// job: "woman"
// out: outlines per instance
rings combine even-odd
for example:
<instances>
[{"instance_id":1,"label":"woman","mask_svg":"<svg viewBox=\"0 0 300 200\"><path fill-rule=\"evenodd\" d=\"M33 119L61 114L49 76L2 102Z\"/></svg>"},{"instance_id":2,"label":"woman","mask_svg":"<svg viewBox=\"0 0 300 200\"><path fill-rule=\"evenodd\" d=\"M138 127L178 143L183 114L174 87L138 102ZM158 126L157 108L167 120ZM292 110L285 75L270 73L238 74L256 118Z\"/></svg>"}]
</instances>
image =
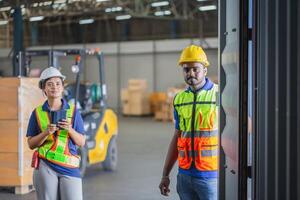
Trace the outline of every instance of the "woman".
<instances>
[{"instance_id":1,"label":"woman","mask_svg":"<svg viewBox=\"0 0 300 200\"><path fill-rule=\"evenodd\" d=\"M44 104L39 106L32 112L29 123L27 133L29 149L37 149L39 160L39 166L35 168L33 176L33 181L37 194L37 200L54 200L58 199L67 200L82 200L82 179L81 181L79 166L80 158L77 154L77 146L84 147L85 141L83 122L81 115L74 107L74 105L68 104L62 97L64 86L63 82L65 78L60 72L59 70L53 67L49 67L42 72L40 78L39 86L48 99ZM65 116L61 119L57 118L57 116ZM58 123L54 121L59 120Z\"/></svg>"}]
</instances>

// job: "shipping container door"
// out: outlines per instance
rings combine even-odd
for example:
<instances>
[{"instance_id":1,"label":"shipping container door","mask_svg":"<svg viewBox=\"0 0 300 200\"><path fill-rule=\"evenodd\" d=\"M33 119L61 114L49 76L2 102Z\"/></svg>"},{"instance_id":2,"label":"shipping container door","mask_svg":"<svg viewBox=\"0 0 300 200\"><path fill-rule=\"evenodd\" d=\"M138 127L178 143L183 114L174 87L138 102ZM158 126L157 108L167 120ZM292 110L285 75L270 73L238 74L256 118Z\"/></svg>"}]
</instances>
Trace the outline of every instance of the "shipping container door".
<instances>
[{"instance_id":1,"label":"shipping container door","mask_svg":"<svg viewBox=\"0 0 300 200\"><path fill-rule=\"evenodd\" d=\"M247 61L248 53L248 27L247 10L248 6L247 1L230 0L222 1L219 1L219 39L220 43L219 50L219 61L220 97L221 101L220 112L220 138L221 142L220 159L219 199L234 200L247 199L247 125L248 79L248 65Z\"/></svg>"}]
</instances>

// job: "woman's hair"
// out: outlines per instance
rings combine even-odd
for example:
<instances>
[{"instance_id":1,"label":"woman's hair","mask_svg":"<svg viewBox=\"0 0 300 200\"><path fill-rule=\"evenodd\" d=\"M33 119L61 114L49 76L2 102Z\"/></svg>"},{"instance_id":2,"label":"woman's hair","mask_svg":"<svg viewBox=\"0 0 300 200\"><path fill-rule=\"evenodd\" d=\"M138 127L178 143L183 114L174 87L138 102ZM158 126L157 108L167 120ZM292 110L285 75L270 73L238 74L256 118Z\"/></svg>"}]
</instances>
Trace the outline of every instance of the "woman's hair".
<instances>
[{"instance_id":1,"label":"woman's hair","mask_svg":"<svg viewBox=\"0 0 300 200\"><path fill-rule=\"evenodd\" d=\"M40 80L39 83L39 88L41 89L45 89L46 83L49 79L54 78L52 77L49 78L44 80ZM64 82L62 78L60 76L59 78L61 79L62 83L63 86L64 84Z\"/></svg>"}]
</instances>

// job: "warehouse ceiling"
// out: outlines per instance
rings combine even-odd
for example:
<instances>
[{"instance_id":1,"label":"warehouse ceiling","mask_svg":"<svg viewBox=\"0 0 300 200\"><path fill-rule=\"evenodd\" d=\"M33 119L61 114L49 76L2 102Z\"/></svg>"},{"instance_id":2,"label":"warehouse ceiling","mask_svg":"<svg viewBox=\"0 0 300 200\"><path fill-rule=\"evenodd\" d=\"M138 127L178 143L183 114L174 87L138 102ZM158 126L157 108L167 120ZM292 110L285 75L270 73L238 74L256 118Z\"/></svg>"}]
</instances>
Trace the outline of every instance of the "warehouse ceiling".
<instances>
[{"instance_id":1,"label":"warehouse ceiling","mask_svg":"<svg viewBox=\"0 0 300 200\"><path fill-rule=\"evenodd\" d=\"M0 24L12 23L14 13L17 11L22 13L24 22L28 24L30 30L32 27L31 23L39 27L39 32L43 32L41 27L68 26L70 30L76 24L82 25L91 24L103 26L102 30L108 27L111 29L109 34L116 32L121 33L118 35L125 35L128 40L135 40L136 36L132 36L130 39L130 35L136 35L132 29L140 27L143 29L147 29L143 34L141 29L138 34L140 39L144 38L148 35L154 35L155 39L170 37L184 37L188 35L197 35L201 34L202 36L211 35L217 36L217 0L0 0ZM107 37L101 41L120 40L120 38L106 36ZM152 29L146 28L142 28L146 22ZM153 28L158 29L168 29L168 31L159 30L159 31L152 30ZM194 26L204 26L200 30Z\"/></svg>"},{"instance_id":2,"label":"warehouse ceiling","mask_svg":"<svg viewBox=\"0 0 300 200\"><path fill-rule=\"evenodd\" d=\"M6 1L4 0L0 0L1 19L8 19L15 7L21 7L24 18L27 18L35 16L42 16L46 17L61 16L69 17L89 14L99 18L114 18L122 14L125 14L140 18L158 18L192 19L202 17L208 17L213 13L211 12L204 12L209 10L208 6L213 10L215 10L217 5L217 0L168 0L170 1L163 0L161 1L153 0L82 0L10 0ZM202 8L208 9L204 11L199 10ZM214 16L217 13L213 11Z\"/></svg>"}]
</instances>

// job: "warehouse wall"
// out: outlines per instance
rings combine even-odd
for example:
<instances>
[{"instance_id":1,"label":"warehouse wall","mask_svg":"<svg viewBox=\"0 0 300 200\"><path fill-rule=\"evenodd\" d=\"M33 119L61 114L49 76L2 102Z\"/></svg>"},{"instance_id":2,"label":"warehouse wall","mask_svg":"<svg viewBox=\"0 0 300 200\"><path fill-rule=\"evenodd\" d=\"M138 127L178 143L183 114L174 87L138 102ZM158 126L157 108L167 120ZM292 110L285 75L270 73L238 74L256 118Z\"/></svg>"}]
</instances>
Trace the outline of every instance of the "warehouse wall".
<instances>
[{"instance_id":1,"label":"warehouse wall","mask_svg":"<svg viewBox=\"0 0 300 200\"><path fill-rule=\"evenodd\" d=\"M213 77L217 77L217 46L218 42L216 38L206 38L205 40L193 39L168 40L150 41L127 42L113 43L86 44L32 47L28 49L48 49L52 48L56 49L79 48L101 48L104 54L105 74L108 92L108 102L109 106L117 110L120 106L120 89L127 87L127 80L133 78L142 78L147 79L149 92L154 91L166 91L168 87L179 85L184 83L180 68L176 66L181 50L186 46L190 44L201 44L206 50L207 55L211 65L208 76ZM93 82L97 81L98 63L96 57L88 56L86 60L86 69L84 73L84 80ZM9 50L5 49L0 49L0 68L6 77L12 74L11 59L7 58ZM74 62L74 57L65 57L60 59L60 63L62 67L62 72L66 75L69 80L75 78L70 69ZM48 62L46 57L32 59L32 68L45 68Z\"/></svg>"}]
</instances>

